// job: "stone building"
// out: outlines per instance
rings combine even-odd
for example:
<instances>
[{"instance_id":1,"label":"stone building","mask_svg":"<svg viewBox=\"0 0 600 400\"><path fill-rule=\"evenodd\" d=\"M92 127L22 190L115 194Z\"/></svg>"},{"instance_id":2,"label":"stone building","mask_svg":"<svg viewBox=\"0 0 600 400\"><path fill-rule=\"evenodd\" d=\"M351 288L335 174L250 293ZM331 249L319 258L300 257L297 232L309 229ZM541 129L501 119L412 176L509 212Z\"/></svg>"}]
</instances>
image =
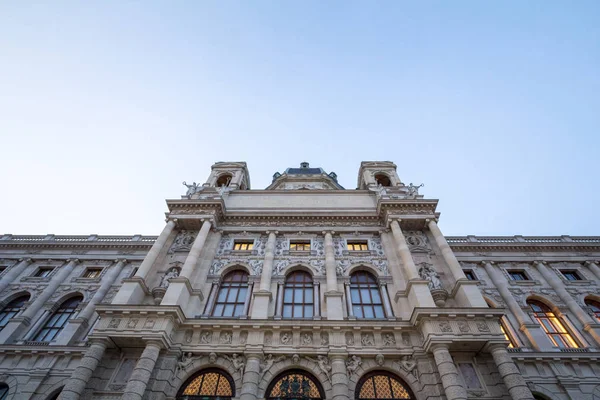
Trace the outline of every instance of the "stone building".
<instances>
[{"instance_id":1,"label":"stone building","mask_svg":"<svg viewBox=\"0 0 600 400\"><path fill-rule=\"evenodd\" d=\"M248 170L244 162L218 162L203 185L187 184L187 193L179 199L167 200L166 224L159 236L0 236L0 399L243 399L411 399L418 400L507 399L600 400L600 267L600 237L444 237L438 226L437 200L424 198L417 186L402 183L392 162L363 162L358 172L357 190L344 189L337 181L337 175L305 164L274 175L272 183L264 190L252 190Z\"/></svg>"}]
</instances>

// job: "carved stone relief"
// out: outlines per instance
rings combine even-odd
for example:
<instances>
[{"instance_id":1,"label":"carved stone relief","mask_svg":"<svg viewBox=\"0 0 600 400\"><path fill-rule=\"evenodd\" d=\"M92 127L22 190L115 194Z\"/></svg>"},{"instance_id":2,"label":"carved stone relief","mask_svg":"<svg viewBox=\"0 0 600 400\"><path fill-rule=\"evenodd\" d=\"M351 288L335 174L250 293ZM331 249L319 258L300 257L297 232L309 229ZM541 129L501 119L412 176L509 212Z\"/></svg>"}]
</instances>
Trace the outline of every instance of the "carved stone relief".
<instances>
[{"instance_id":1,"label":"carved stone relief","mask_svg":"<svg viewBox=\"0 0 600 400\"><path fill-rule=\"evenodd\" d=\"M185 230L181 230L177 235L173 243L168 251L169 254L179 251L189 251L196 237L197 232L189 231Z\"/></svg>"}]
</instances>

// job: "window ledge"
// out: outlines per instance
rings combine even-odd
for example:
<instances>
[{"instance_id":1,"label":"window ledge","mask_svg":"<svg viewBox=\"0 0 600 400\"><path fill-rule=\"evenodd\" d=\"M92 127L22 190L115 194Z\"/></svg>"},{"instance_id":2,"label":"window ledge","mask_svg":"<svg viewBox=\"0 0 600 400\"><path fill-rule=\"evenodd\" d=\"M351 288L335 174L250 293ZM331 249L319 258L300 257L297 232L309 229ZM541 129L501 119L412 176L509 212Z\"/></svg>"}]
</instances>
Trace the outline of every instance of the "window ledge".
<instances>
[{"instance_id":1,"label":"window ledge","mask_svg":"<svg viewBox=\"0 0 600 400\"><path fill-rule=\"evenodd\" d=\"M49 282L51 278L51 276L46 277L42 277L28 276L30 277L25 277L21 278L21 281L24 282Z\"/></svg>"},{"instance_id":2,"label":"window ledge","mask_svg":"<svg viewBox=\"0 0 600 400\"><path fill-rule=\"evenodd\" d=\"M513 280L509 280L509 284L511 285L520 286L533 286L538 285L541 283L539 281L531 280L519 280L521 281Z\"/></svg>"},{"instance_id":3,"label":"window ledge","mask_svg":"<svg viewBox=\"0 0 600 400\"><path fill-rule=\"evenodd\" d=\"M368 251L356 250L346 250L342 253L344 253L344 255L361 256L370 256L372 252Z\"/></svg>"},{"instance_id":4,"label":"window ledge","mask_svg":"<svg viewBox=\"0 0 600 400\"><path fill-rule=\"evenodd\" d=\"M589 285L595 285L596 283L595 281L587 280L580 280L572 281L564 279L564 282L568 285L584 285L582 286Z\"/></svg>"},{"instance_id":5,"label":"window ledge","mask_svg":"<svg viewBox=\"0 0 600 400\"><path fill-rule=\"evenodd\" d=\"M297 250L289 250L289 255L302 256L309 256L311 255L311 251Z\"/></svg>"}]
</instances>

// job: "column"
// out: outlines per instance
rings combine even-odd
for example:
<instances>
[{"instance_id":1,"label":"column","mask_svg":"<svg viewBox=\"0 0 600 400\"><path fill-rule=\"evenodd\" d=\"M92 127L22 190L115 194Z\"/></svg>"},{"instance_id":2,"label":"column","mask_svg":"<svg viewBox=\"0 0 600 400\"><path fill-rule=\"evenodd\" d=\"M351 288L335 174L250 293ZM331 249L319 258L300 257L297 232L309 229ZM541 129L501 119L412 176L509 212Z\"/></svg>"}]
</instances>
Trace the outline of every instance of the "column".
<instances>
[{"instance_id":1,"label":"column","mask_svg":"<svg viewBox=\"0 0 600 400\"><path fill-rule=\"evenodd\" d=\"M61 283L65 282L79 260L74 259L68 261L66 265L60 267L58 272L54 274L49 283L28 308L19 316L12 319L0 333L0 343L8 343L21 334L21 331L25 329L36 316L50 298L56 291Z\"/></svg>"},{"instance_id":2,"label":"column","mask_svg":"<svg viewBox=\"0 0 600 400\"><path fill-rule=\"evenodd\" d=\"M160 305L180 305L185 313L191 308L189 304L196 304L196 311L199 307L200 299L197 295L194 299L190 280L196 267L212 225L211 220L203 220L201 228L194 241L182 268L181 272L179 276L171 279L166 292Z\"/></svg>"},{"instance_id":3,"label":"column","mask_svg":"<svg viewBox=\"0 0 600 400\"><path fill-rule=\"evenodd\" d=\"M387 284L385 283L381 283L380 285L380 289L383 302L384 308L386 314L386 318L394 320L395 318L391 305L387 288Z\"/></svg>"},{"instance_id":4,"label":"column","mask_svg":"<svg viewBox=\"0 0 600 400\"><path fill-rule=\"evenodd\" d=\"M194 278L194 282L197 283L204 284L207 280L208 273L210 269L210 265L216 255L217 250L219 246L222 235L222 231L218 230L213 233L214 237L212 240L214 244L209 250L207 245L206 251L211 253L205 253L205 260L203 260L208 262L205 267L201 261L200 265L200 269L197 274Z\"/></svg>"},{"instance_id":5,"label":"column","mask_svg":"<svg viewBox=\"0 0 600 400\"><path fill-rule=\"evenodd\" d=\"M316 319L320 319L320 286L318 282L313 282L313 305L314 303L313 318Z\"/></svg>"},{"instance_id":6,"label":"column","mask_svg":"<svg viewBox=\"0 0 600 400\"><path fill-rule=\"evenodd\" d=\"M76 368L59 395L58 400L79 400L92 375L102 358L106 349L108 342L103 339L95 339L92 340L89 348Z\"/></svg>"},{"instance_id":7,"label":"column","mask_svg":"<svg viewBox=\"0 0 600 400\"><path fill-rule=\"evenodd\" d=\"M283 301L284 283L280 282L277 286L277 290L276 309L274 318L277 319L282 319Z\"/></svg>"},{"instance_id":8,"label":"column","mask_svg":"<svg viewBox=\"0 0 600 400\"><path fill-rule=\"evenodd\" d=\"M215 300L219 289L219 283L217 282L213 282L211 288L208 300L207 301L204 311L201 317L204 318L208 318L210 315L214 307Z\"/></svg>"},{"instance_id":9,"label":"column","mask_svg":"<svg viewBox=\"0 0 600 400\"><path fill-rule=\"evenodd\" d=\"M345 355L335 354L331 356L331 364L332 368L331 373L332 395L332 400L348 400L348 389L349 381L345 361Z\"/></svg>"},{"instance_id":10,"label":"column","mask_svg":"<svg viewBox=\"0 0 600 400\"><path fill-rule=\"evenodd\" d=\"M409 302L412 307L436 307L435 303L428 287L428 281L422 280L419 275L410 251L400 227L399 220L392 220L390 224L392 231L402 263L404 272L404 276L408 282L407 285L408 298Z\"/></svg>"},{"instance_id":11,"label":"column","mask_svg":"<svg viewBox=\"0 0 600 400\"><path fill-rule=\"evenodd\" d=\"M342 301L343 294L338 290L338 286L336 266L335 255L332 232L323 232L324 236L325 267L326 271L326 285L325 300L328 320L343 320Z\"/></svg>"},{"instance_id":12,"label":"column","mask_svg":"<svg viewBox=\"0 0 600 400\"><path fill-rule=\"evenodd\" d=\"M596 278L600 280L600 267L599 267L597 262L590 261L586 261L585 264L592 272L596 277Z\"/></svg>"},{"instance_id":13,"label":"column","mask_svg":"<svg viewBox=\"0 0 600 400\"><path fill-rule=\"evenodd\" d=\"M584 328L593 338L598 345L600 345L600 328L594 327L597 323L583 310L566 290L564 285L554 271L549 269L545 262L539 261L535 261L534 263L537 269L558 295L567 306L572 314L574 314L582 324Z\"/></svg>"},{"instance_id":14,"label":"column","mask_svg":"<svg viewBox=\"0 0 600 400\"><path fill-rule=\"evenodd\" d=\"M101 302L104 297L117 278L128 261L124 259L119 260L115 260L116 264L103 276L100 288L99 288L85 307L76 317L70 320L65 328L60 334L56 340L58 345L66 345L74 339L78 339L81 334L91 323L91 319L94 313L97 304Z\"/></svg>"},{"instance_id":15,"label":"column","mask_svg":"<svg viewBox=\"0 0 600 400\"><path fill-rule=\"evenodd\" d=\"M245 367L243 373L242 386L240 396L240 400L256 400L258 397L258 386L260 379L260 367L261 355L257 354L247 354Z\"/></svg>"},{"instance_id":16,"label":"column","mask_svg":"<svg viewBox=\"0 0 600 400\"><path fill-rule=\"evenodd\" d=\"M0 293L2 293L6 288L10 284L32 263L32 259L29 258L25 259L20 259L17 264L9 268L9 269L0 280Z\"/></svg>"},{"instance_id":17,"label":"column","mask_svg":"<svg viewBox=\"0 0 600 400\"><path fill-rule=\"evenodd\" d=\"M345 286L346 302L348 313L348 317L350 318L354 318L352 301L350 284L346 282Z\"/></svg>"},{"instance_id":18,"label":"column","mask_svg":"<svg viewBox=\"0 0 600 400\"><path fill-rule=\"evenodd\" d=\"M144 281L165 245L169 237L176 225L177 219L169 219L165 227L153 245L141 264L131 281L124 282L111 303L114 304L140 304L145 297L147 288Z\"/></svg>"},{"instance_id":19,"label":"column","mask_svg":"<svg viewBox=\"0 0 600 400\"><path fill-rule=\"evenodd\" d=\"M459 302L460 306L467 307L479 307L486 308L488 307L476 284L467 279L462 268L434 219L427 220L429 229L434 237L436 243L439 248L446 263L450 269L457 286L459 290L456 290L455 299Z\"/></svg>"},{"instance_id":20,"label":"column","mask_svg":"<svg viewBox=\"0 0 600 400\"><path fill-rule=\"evenodd\" d=\"M533 400L534 398L519 370L508 353L504 344L491 345L490 351L493 357L495 363L498 369L499 373L513 400Z\"/></svg>"},{"instance_id":21,"label":"column","mask_svg":"<svg viewBox=\"0 0 600 400\"><path fill-rule=\"evenodd\" d=\"M269 305L272 297L271 288L271 282L273 270L273 266L277 232L269 232L267 242L265 246L265 254L261 276L259 290L254 293L254 300L251 318L254 319L266 319L268 316Z\"/></svg>"},{"instance_id":22,"label":"column","mask_svg":"<svg viewBox=\"0 0 600 400\"><path fill-rule=\"evenodd\" d=\"M133 371L121 398L123 400L142 400L147 385L159 355L162 346L160 342L156 341L148 341Z\"/></svg>"},{"instance_id":23,"label":"column","mask_svg":"<svg viewBox=\"0 0 600 400\"><path fill-rule=\"evenodd\" d=\"M459 376L458 371L449 352L448 345L444 344L435 344L432 349L439 373L442 380L444 391L448 400L467 400L467 393Z\"/></svg>"},{"instance_id":24,"label":"column","mask_svg":"<svg viewBox=\"0 0 600 400\"><path fill-rule=\"evenodd\" d=\"M513 296L508 287L508 280L494 266L492 262L488 261L482 261L487 274L490 278L493 284L498 291L508 308L519 324L519 328L528 338L533 347L537 350L548 350L553 348L552 344L545 333L538 324L534 323L527 313L524 312Z\"/></svg>"}]
</instances>

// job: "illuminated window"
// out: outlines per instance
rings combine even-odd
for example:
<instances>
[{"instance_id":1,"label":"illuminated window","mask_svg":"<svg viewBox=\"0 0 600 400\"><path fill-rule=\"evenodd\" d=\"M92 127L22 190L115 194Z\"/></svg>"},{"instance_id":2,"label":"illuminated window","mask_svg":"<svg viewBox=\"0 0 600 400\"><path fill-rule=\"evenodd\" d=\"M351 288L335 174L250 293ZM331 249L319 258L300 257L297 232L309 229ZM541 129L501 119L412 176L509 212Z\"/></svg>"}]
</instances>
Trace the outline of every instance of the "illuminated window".
<instances>
[{"instance_id":1,"label":"illuminated window","mask_svg":"<svg viewBox=\"0 0 600 400\"><path fill-rule=\"evenodd\" d=\"M350 279L350 289L353 314L358 318L384 318L385 316L381 297L378 284L372 274L362 271L354 272Z\"/></svg>"},{"instance_id":2,"label":"illuminated window","mask_svg":"<svg viewBox=\"0 0 600 400\"><path fill-rule=\"evenodd\" d=\"M96 278L100 276L102 272L102 268L87 268L83 276L85 278Z\"/></svg>"},{"instance_id":3,"label":"illuminated window","mask_svg":"<svg viewBox=\"0 0 600 400\"><path fill-rule=\"evenodd\" d=\"M30 297L29 295L24 295L17 298L8 303L6 307L0 312L0 331L7 325L9 321L19 313L23 307L24 303L28 301Z\"/></svg>"},{"instance_id":4,"label":"illuminated window","mask_svg":"<svg viewBox=\"0 0 600 400\"><path fill-rule=\"evenodd\" d=\"M593 300L586 299L585 302L587 306L589 306L595 317L598 321L599 323L600 321L600 303Z\"/></svg>"},{"instance_id":5,"label":"illuminated window","mask_svg":"<svg viewBox=\"0 0 600 400\"><path fill-rule=\"evenodd\" d=\"M467 279L471 281L475 281L478 280L476 276L472 270L464 270L464 273Z\"/></svg>"},{"instance_id":6,"label":"illuminated window","mask_svg":"<svg viewBox=\"0 0 600 400\"><path fill-rule=\"evenodd\" d=\"M325 398L322 388L316 379L306 372L297 370L299 371L287 371L277 376L272 382L266 392L268 394L267 399L272 400L288 399L301 400L319 400Z\"/></svg>"},{"instance_id":7,"label":"illuminated window","mask_svg":"<svg viewBox=\"0 0 600 400\"><path fill-rule=\"evenodd\" d=\"M570 281L577 281L581 280L581 278L576 270L561 270L561 272L566 279Z\"/></svg>"},{"instance_id":8,"label":"illuminated window","mask_svg":"<svg viewBox=\"0 0 600 400\"><path fill-rule=\"evenodd\" d=\"M77 308L82 300L82 296L77 296L65 301L46 322L43 327L38 333L33 340L39 342L48 342L54 340L66 325L68 321L75 313Z\"/></svg>"},{"instance_id":9,"label":"illuminated window","mask_svg":"<svg viewBox=\"0 0 600 400\"><path fill-rule=\"evenodd\" d=\"M368 245L366 241L353 241L347 243L347 249L350 251L368 251Z\"/></svg>"},{"instance_id":10,"label":"illuminated window","mask_svg":"<svg viewBox=\"0 0 600 400\"><path fill-rule=\"evenodd\" d=\"M176 399L218 399L223 400L235 397L234 392L234 384L232 378L223 371L216 369L208 369L202 371L188 380L182 387Z\"/></svg>"},{"instance_id":11,"label":"illuminated window","mask_svg":"<svg viewBox=\"0 0 600 400\"><path fill-rule=\"evenodd\" d=\"M381 371L374 371L363 376L356 385L355 399L359 400L400 399L412 399L414 398L409 388L397 377L387 372Z\"/></svg>"},{"instance_id":12,"label":"illuminated window","mask_svg":"<svg viewBox=\"0 0 600 400\"><path fill-rule=\"evenodd\" d=\"M301 271L294 271L286 279L284 288L283 313L283 318L312 318L314 307L314 289L312 277L307 272Z\"/></svg>"},{"instance_id":13,"label":"illuminated window","mask_svg":"<svg viewBox=\"0 0 600 400\"><path fill-rule=\"evenodd\" d=\"M504 322L501 318L500 323L500 327L503 334L505 338L509 343L508 348L514 348L516 347L513 342L511 338L507 333L507 331L504 325Z\"/></svg>"},{"instance_id":14,"label":"illuminated window","mask_svg":"<svg viewBox=\"0 0 600 400\"><path fill-rule=\"evenodd\" d=\"M215 306L212 315L216 317L238 317L243 315L248 286L248 275L245 271L232 271L225 276L220 286Z\"/></svg>"},{"instance_id":15,"label":"illuminated window","mask_svg":"<svg viewBox=\"0 0 600 400\"><path fill-rule=\"evenodd\" d=\"M549 307L542 303L534 300L529 300L528 303L534 313L534 317L542 327L550 340L551 340L555 347L564 348L577 348L579 347L558 317L556 317Z\"/></svg>"},{"instance_id":16,"label":"illuminated window","mask_svg":"<svg viewBox=\"0 0 600 400\"><path fill-rule=\"evenodd\" d=\"M518 281L522 281L529 280L529 279L525 273L524 271L516 270L509 270L507 271L512 280Z\"/></svg>"},{"instance_id":17,"label":"illuminated window","mask_svg":"<svg viewBox=\"0 0 600 400\"><path fill-rule=\"evenodd\" d=\"M253 241L235 241L234 244L233 250L236 250L249 251L253 249Z\"/></svg>"},{"instance_id":18,"label":"illuminated window","mask_svg":"<svg viewBox=\"0 0 600 400\"><path fill-rule=\"evenodd\" d=\"M306 242L294 241L295 242L290 242L290 250L293 251L310 251L311 247L310 242Z\"/></svg>"},{"instance_id":19,"label":"illuminated window","mask_svg":"<svg viewBox=\"0 0 600 400\"><path fill-rule=\"evenodd\" d=\"M36 272L34 276L37 277L47 277L51 274L54 269L55 268L49 267L40 267Z\"/></svg>"}]
</instances>

